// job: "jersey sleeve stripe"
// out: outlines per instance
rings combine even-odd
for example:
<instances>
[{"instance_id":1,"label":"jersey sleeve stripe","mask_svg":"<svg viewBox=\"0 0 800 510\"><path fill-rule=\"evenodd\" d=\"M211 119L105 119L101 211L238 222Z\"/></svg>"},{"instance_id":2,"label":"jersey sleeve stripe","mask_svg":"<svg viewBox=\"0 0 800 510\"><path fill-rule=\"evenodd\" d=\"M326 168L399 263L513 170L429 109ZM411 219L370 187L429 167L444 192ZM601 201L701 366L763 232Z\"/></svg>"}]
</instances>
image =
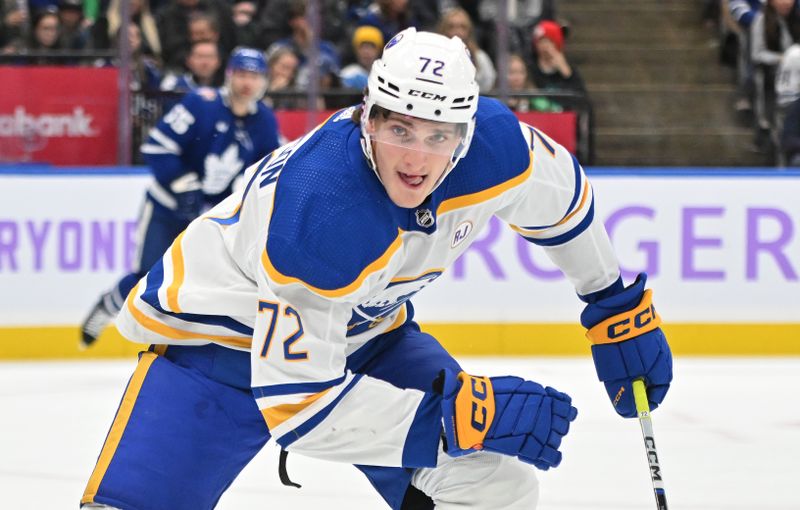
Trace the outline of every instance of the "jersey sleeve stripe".
<instances>
[{"instance_id":1,"label":"jersey sleeve stripe","mask_svg":"<svg viewBox=\"0 0 800 510\"><path fill-rule=\"evenodd\" d=\"M149 137L163 147L172 154L177 155L182 155L182 150L179 144L158 129L154 128L149 131Z\"/></svg>"},{"instance_id":2,"label":"jersey sleeve stripe","mask_svg":"<svg viewBox=\"0 0 800 510\"><path fill-rule=\"evenodd\" d=\"M534 155L530 151L530 163L527 169L515 177L504 182L482 191L445 200L437 207L437 214L439 215L459 209L488 201L498 196L504 192L523 183L530 177L533 167Z\"/></svg>"},{"instance_id":3,"label":"jersey sleeve stripe","mask_svg":"<svg viewBox=\"0 0 800 510\"><path fill-rule=\"evenodd\" d=\"M512 229L524 236L527 235L533 235L541 233L551 228L565 224L577 214L583 210L587 202L587 197L591 196L589 182L585 180L581 200L577 207L558 222L550 226L534 227L520 226L510 225Z\"/></svg>"},{"instance_id":4,"label":"jersey sleeve stripe","mask_svg":"<svg viewBox=\"0 0 800 510\"><path fill-rule=\"evenodd\" d=\"M173 312L178 313L182 313L178 299L180 288L183 283L185 274L185 270L183 258L182 242L185 232L184 230L176 239L171 246L171 255L173 279L166 291L168 308Z\"/></svg>"},{"instance_id":5,"label":"jersey sleeve stripe","mask_svg":"<svg viewBox=\"0 0 800 510\"><path fill-rule=\"evenodd\" d=\"M145 154L159 155L172 154L177 155L172 151L163 147L164 146L153 144L142 144L140 147L140 151Z\"/></svg>"},{"instance_id":6,"label":"jersey sleeve stripe","mask_svg":"<svg viewBox=\"0 0 800 510\"><path fill-rule=\"evenodd\" d=\"M574 174L574 178L575 184L573 197L566 211L564 219L560 223L566 222L568 215L574 214L574 209L582 190L584 191L583 198L585 200L585 190L587 182L583 177L580 165L575 157L572 155L572 159ZM579 204L578 209L581 208Z\"/></svg>"},{"instance_id":7,"label":"jersey sleeve stripe","mask_svg":"<svg viewBox=\"0 0 800 510\"><path fill-rule=\"evenodd\" d=\"M541 246L555 246L563 244L575 238L589 227L593 221L594 213L594 199L592 198L587 212L584 218L574 227L569 231L555 237L542 239L522 236L531 243Z\"/></svg>"},{"instance_id":8,"label":"jersey sleeve stripe","mask_svg":"<svg viewBox=\"0 0 800 510\"><path fill-rule=\"evenodd\" d=\"M308 407L329 392L329 388L307 397L298 403L293 403L277 405L269 408L262 409L262 413L269 429L273 430L283 423Z\"/></svg>"},{"instance_id":9,"label":"jersey sleeve stripe","mask_svg":"<svg viewBox=\"0 0 800 510\"><path fill-rule=\"evenodd\" d=\"M292 430L282 434L276 438L276 442L283 447L286 448L296 441L304 436L325 419L329 415L342 399L358 382L362 378L363 374L357 374L343 390L330 402L308 419ZM280 434L276 431L272 431L277 435Z\"/></svg>"},{"instance_id":10,"label":"jersey sleeve stripe","mask_svg":"<svg viewBox=\"0 0 800 510\"><path fill-rule=\"evenodd\" d=\"M198 333L179 329L164 323L147 315L134 304L135 300L139 299L138 290L139 284L137 284L131 292L126 302L128 311L134 320L143 328L162 337L173 340L188 340L211 341L234 346L241 348L251 348L252 337L241 337L209 334L205 333Z\"/></svg>"},{"instance_id":11,"label":"jersey sleeve stripe","mask_svg":"<svg viewBox=\"0 0 800 510\"><path fill-rule=\"evenodd\" d=\"M550 153L553 156L557 155L556 154L555 148L553 147L537 129L533 128L533 131L539 140L545 147Z\"/></svg>"},{"instance_id":12,"label":"jersey sleeve stripe","mask_svg":"<svg viewBox=\"0 0 800 510\"><path fill-rule=\"evenodd\" d=\"M280 273L273 265L270 260L266 248L262 252L261 260L263 267L270 279L281 285L287 285L295 283L302 285L318 295L329 298L345 296L357 290L369 276L382 270L388 265L390 260L403 244L402 237L402 230L398 229L398 235L384 253L377 259L364 268L357 278L352 282L344 287L333 289L323 289L312 285L298 278Z\"/></svg>"},{"instance_id":13,"label":"jersey sleeve stripe","mask_svg":"<svg viewBox=\"0 0 800 510\"><path fill-rule=\"evenodd\" d=\"M153 265L146 278L146 286L140 297L141 300L160 314L177 319L177 320L209 326L222 327L245 336L252 337L254 329L228 316L214 315L206 315L169 312L162 307L159 292L163 282L163 265L161 259Z\"/></svg>"},{"instance_id":14,"label":"jersey sleeve stripe","mask_svg":"<svg viewBox=\"0 0 800 510\"><path fill-rule=\"evenodd\" d=\"M327 381L307 383L298 383L274 385L254 387L252 388L255 397L260 398L284 395L288 395L302 393L317 393L342 383L345 379L344 375L339 378Z\"/></svg>"}]
</instances>

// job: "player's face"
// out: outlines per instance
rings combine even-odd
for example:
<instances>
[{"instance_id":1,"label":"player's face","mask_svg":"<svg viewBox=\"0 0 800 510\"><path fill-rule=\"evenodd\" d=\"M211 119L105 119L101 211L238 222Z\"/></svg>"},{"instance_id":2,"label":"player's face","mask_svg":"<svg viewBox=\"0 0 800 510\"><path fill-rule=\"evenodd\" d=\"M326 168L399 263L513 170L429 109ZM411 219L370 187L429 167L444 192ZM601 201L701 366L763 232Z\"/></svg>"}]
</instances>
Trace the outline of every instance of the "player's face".
<instances>
[{"instance_id":1,"label":"player's face","mask_svg":"<svg viewBox=\"0 0 800 510\"><path fill-rule=\"evenodd\" d=\"M211 43L202 43L194 45L187 60L187 66L192 73L197 77L201 79L209 79L213 77L220 65L219 55L215 44Z\"/></svg>"},{"instance_id":2,"label":"player's face","mask_svg":"<svg viewBox=\"0 0 800 510\"><path fill-rule=\"evenodd\" d=\"M258 96L264 89L266 82L265 77L259 73L243 70L234 70L231 75L230 86L232 95L247 101L252 101L260 99Z\"/></svg>"},{"instance_id":3,"label":"player's face","mask_svg":"<svg viewBox=\"0 0 800 510\"><path fill-rule=\"evenodd\" d=\"M446 169L454 152L461 141L463 131L459 124L429 121L399 114L392 113L386 118L378 117L370 122L368 126L378 173L391 200L400 207L411 208L419 206L431 192Z\"/></svg>"}]
</instances>

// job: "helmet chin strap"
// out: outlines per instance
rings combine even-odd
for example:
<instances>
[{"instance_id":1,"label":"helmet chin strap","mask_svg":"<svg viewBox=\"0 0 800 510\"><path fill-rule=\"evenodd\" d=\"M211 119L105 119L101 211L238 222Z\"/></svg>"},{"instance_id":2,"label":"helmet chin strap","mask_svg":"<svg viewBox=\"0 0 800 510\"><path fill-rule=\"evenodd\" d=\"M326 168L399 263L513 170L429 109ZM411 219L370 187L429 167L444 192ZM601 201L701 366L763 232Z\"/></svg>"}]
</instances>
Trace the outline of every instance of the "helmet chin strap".
<instances>
[{"instance_id":1,"label":"helmet chin strap","mask_svg":"<svg viewBox=\"0 0 800 510\"><path fill-rule=\"evenodd\" d=\"M377 169L377 165L374 160L372 142L368 134L366 134L362 129L360 140L363 154L367 160L368 164L375 174L379 181L383 184L383 182Z\"/></svg>"}]
</instances>

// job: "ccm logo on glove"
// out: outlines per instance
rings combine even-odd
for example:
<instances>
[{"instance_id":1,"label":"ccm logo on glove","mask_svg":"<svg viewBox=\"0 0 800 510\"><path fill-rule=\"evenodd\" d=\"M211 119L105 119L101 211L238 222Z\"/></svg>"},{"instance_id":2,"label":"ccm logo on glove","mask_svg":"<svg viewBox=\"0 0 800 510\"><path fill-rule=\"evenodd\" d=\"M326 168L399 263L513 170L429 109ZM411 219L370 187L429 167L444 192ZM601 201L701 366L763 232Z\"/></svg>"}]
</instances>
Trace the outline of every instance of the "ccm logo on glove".
<instances>
[{"instance_id":1,"label":"ccm logo on glove","mask_svg":"<svg viewBox=\"0 0 800 510\"><path fill-rule=\"evenodd\" d=\"M495 409L494 396L491 383L488 377L473 376L462 372L458 375L458 381L462 384L462 388L468 387L470 391L460 391L456 398L456 427L459 447L465 449L481 449L487 428L491 424L494 417Z\"/></svg>"},{"instance_id":2,"label":"ccm logo on glove","mask_svg":"<svg viewBox=\"0 0 800 510\"><path fill-rule=\"evenodd\" d=\"M655 329L661 325L661 319L652 304L652 290L648 289L644 293L641 302L634 309L613 316L601 322L588 330L586 336L595 344L615 343L633 338Z\"/></svg>"}]
</instances>

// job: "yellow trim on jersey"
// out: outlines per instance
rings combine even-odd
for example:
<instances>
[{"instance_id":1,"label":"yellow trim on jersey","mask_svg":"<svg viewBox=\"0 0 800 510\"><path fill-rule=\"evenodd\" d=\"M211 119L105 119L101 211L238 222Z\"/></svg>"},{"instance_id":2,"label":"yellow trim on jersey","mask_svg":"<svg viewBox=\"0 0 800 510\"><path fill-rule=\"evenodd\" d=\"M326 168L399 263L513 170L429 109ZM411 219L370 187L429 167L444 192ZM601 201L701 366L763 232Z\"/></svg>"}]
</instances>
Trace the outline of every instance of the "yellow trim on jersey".
<instances>
[{"instance_id":1,"label":"yellow trim on jersey","mask_svg":"<svg viewBox=\"0 0 800 510\"><path fill-rule=\"evenodd\" d=\"M364 268L357 278L349 284L343 287L336 289L324 289L316 287L298 278L282 274L273 266L265 248L261 257L262 265L270 279L281 285L288 285L294 283L300 284L317 294L324 297L339 297L347 295L357 290L363 283L367 277L384 269L388 264L394 254L399 250L403 243L401 235L403 231L398 228L398 235L384 253L377 259Z\"/></svg>"},{"instance_id":2,"label":"yellow trim on jersey","mask_svg":"<svg viewBox=\"0 0 800 510\"><path fill-rule=\"evenodd\" d=\"M138 282L131 292L126 302L128 310L136 321L144 328L164 337L176 340L207 340L242 348L251 348L252 337L240 337L204 334L176 329L146 315L135 306L134 302L137 298Z\"/></svg>"},{"instance_id":3,"label":"yellow trim on jersey","mask_svg":"<svg viewBox=\"0 0 800 510\"><path fill-rule=\"evenodd\" d=\"M185 233L184 230L176 239L173 243L171 249L172 272L173 276L172 281L166 292L168 309L175 313L182 313L178 301L178 292L184 280L184 268L182 248L181 242Z\"/></svg>"},{"instance_id":4,"label":"yellow trim on jersey","mask_svg":"<svg viewBox=\"0 0 800 510\"><path fill-rule=\"evenodd\" d=\"M415 281L421 279L426 276L433 273L443 273L445 270L445 268L436 268L429 270L422 273L417 276L407 277L397 277L390 280L390 283L410 282Z\"/></svg>"},{"instance_id":5,"label":"yellow trim on jersey","mask_svg":"<svg viewBox=\"0 0 800 510\"><path fill-rule=\"evenodd\" d=\"M453 198L444 201L437 207L437 214L440 215L455 210L485 202L494 198L506 191L521 184L529 178L532 172L534 160L534 156L533 152L529 151L530 157L530 163L528 167L524 172L509 180L482 191Z\"/></svg>"},{"instance_id":6,"label":"yellow trim on jersey","mask_svg":"<svg viewBox=\"0 0 800 510\"><path fill-rule=\"evenodd\" d=\"M81 500L81 504L93 503L98 490L121 440L131 415L145 378L152 364L159 357L153 352L144 352L141 357L127 387L94 469Z\"/></svg>"},{"instance_id":7,"label":"yellow trim on jersey","mask_svg":"<svg viewBox=\"0 0 800 510\"><path fill-rule=\"evenodd\" d=\"M396 329L403 325L406 321L407 315L406 309L406 305L404 304L401 309L392 325L388 328L381 334L387 333Z\"/></svg>"},{"instance_id":8,"label":"yellow trim on jersey","mask_svg":"<svg viewBox=\"0 0 800 510\"><path fill-rule=\"evenodd\" d=\"M588 181L585 181L582 193L582 197L580 202L574 210L557 223L549 227L541 229L528 229L514 225L509 225L513 230L523 235L528 234L535 234L544 232L555 227L566 223L585 207L587 203L587 198L589 194L589 185Z\"/></svg>"},{"instance_id":9,"label":"yellow trim on jersey","mask_svg":"<svg viewBox=\"0 0 800 510\"><path fill-rule=\"evenodd\" d=\"M160 356L164 356L166 352L169 345L167 344L154 344L156 345L152 345L152 352Z\"/></svg>"},{"instance_id":10,"label":"yellow trim on jersey","mask_svg":"<svg viewBox=\"0 0 800 510\"><path fill-rule=\"evenodd\" d=\"M291 404L283 404L264 409L263 408L262 413L269 429L272 430L287 420L291 418L312 404L327 393L331 388L327 389L309 396L299 403Z\"/></svg>"}]
</instances>

